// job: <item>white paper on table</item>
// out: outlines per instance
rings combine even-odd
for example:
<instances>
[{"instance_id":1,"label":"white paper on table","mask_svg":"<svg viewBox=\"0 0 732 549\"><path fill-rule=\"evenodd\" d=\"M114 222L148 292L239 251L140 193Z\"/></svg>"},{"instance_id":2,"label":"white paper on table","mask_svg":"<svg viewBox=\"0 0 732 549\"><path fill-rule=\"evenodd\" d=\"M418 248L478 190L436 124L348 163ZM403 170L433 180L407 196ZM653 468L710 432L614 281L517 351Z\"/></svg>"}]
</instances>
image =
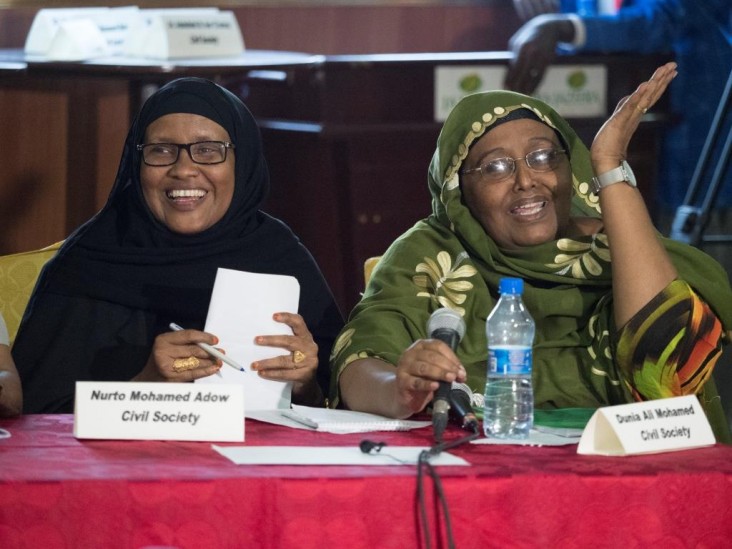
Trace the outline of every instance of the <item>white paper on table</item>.
<instances>
[{"instance_id":1,"label":"white paper on table","mask_svg":"<svg viewBox=\"0 0 732 549\"><path fill-rule=\"evenodd\" d=\"M470 442L474 444L513 445L538 446L557 446L574 444L578 444L580 440L580 436L563 436L548 432L531 429L528 438L522 439L505 438L483 437Z\"/></svg>"},{"instance_id":2,"label":"white paper on table","mask_svg":"<svg viewBox=\"0 0 732 549\"><path fill-rule=\"evenodd\" d=\"M368 413L347 410L310 407L292 404L292 409L286 410L257 410L247 414L247 418L269 423L295 428L340 434L386 431L403 431L430 426L431 421L399 420Z\"/></svg>"},{"instance_id":3,"label":"white paper on table","mask_svg":"<svg viewBox=\"0 0 732 549\"><path fill-rule=\"evenodd\" d=\"M277 347L267 347L254 344L254 338L259 335L292 335L288 325L273 321L273 314L277 312L297 313L298 309L300 288L297 279L291 276L254 273L218 268L204 330L219 337L217 347L225 350L227 355L246 368L244 373L224 364L218 374L197 380L196 383L234 383L243 385L245 414L252 410L261 410L289 408L291 400L291 383L263 379L250 369L252 362L287 354L285 349Z\"/></svg>"},{"instance_id":4,"label":"white paper on table","mask_svg":"<svg viewBox=\"0 0 732 549\"><path fill-rule=\"evenodd\" d=\"M236 464L241 465L403 465L416 465L421 452L430 448L426 447L384 446L380 452L363 453L358 446L348 447L341 446L331 447L283 446L224 446L212 445L213 449ZM446 452L442 452L429 460L432 465L456 465L465 466L470 464L463 459Z\"/></svg>"}]
</instances>

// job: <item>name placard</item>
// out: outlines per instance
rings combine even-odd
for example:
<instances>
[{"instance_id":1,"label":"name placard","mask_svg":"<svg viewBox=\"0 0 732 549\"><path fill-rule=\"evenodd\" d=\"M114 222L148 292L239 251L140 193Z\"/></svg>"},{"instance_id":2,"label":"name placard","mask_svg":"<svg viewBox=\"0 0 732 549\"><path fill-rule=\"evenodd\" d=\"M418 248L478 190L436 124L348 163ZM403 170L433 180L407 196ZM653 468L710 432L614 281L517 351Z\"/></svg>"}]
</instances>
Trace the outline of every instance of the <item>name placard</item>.
<instances>
[{"instance_id":1,"label":"name placard","mask_svg":"<svg viewBox=\"0 0 732 549\"><path fill-rule=\"evenodd\" d=\"M94 17L106 12L109 8L96 7L98 8L44 8L38 11L35 16L25 42L24 50L26 54L35 55L46 55L49 51L51 43L54 38L57 31L64 22L81 19L93 20Z\"/></svg>"},{"instance_id":2,"label":"name placard","mask_svg":"<svg viewBox=\"0 0 732 549\"><path fill-rule=\"evenodd\" d=\"M603 65L555 65L549 67L540 86L533 95L555 108L562 116L575 118L604 117L607 111L607 68ZM460 99L469 94L485 91L502 89L507 68L503 66L477 66L436 66L434 77L434 115L436 122L444 121L451 110Z\"/></svg>"},{"instance_id":3,"label":"name placard","mask_svg":"<svg viewBox=\"0 0 732 549\"><path fill-rule=\"evenodd\" d=\"M85 60L105 56L122 55L131 29L137 26L140 15L137 6L127 6L112 8L46 8L39 10L34 19L25 42L25 54L46 57L50 60Z\"/></svg>"},{"instance_id":4,"label":"name placard","mask_svg":"<svg viewBox=\"0 0 732 549\"><path fill-rule=\"evenodd\" d=\"M625 455L644 454L695 448L714 445L716 441L706 416L696 396L686 396L599 408L593 415L584 430L578 446L577 454L618 456Z\"/></svg>"},{"instance_id":5,"label":"name placard","mask_svg":"<svg viewBox=\"0 0 732 549\"><path fill-rule=\"evenodd\" d=\"M74 437L82 439L226 441L240 442L245 440L244 425L244 395L241 386L181 383L106 382L77 382L74 419Z\"/></svg>"},{"instance_id":6,"label":"name placard","mask_svg":"<svg viewBox=\"0 0 732 549\"><path fill-rule=\"evenodd\" d=\"M141 10L142 19L140 25L132 32L127 49L127 56L155 59L194 58L209 57L224 57L240 55L244 52L244 43L238 22L233 12L202 9L177 10Z\"/></svg>"}]
</instances>

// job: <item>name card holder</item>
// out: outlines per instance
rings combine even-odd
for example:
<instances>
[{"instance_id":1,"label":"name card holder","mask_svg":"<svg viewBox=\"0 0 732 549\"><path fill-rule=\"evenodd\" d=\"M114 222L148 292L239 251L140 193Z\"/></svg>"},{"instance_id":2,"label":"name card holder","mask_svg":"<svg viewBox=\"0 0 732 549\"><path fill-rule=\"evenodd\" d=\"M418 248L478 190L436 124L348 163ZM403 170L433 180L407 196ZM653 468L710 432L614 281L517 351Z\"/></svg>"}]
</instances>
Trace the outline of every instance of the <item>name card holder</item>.
<instances>
[{"instance_id":1,"label":"name card holder","mask_svg":"<svg viewBox=\"0 0 732 549\"><path fill-rule=\"evenodd\" d=\"M138 26L139 10L136 6L110 8L90 8L42 9L36 15L26 40L25 54L45 57L48 61L80 61L109 56L122 55L131 29Z\"/></svg>"},{"instance_id":2,"label":"name card holder","mask_svg":"<svg viewBox=\"0 0 732 549\"><path fill-rule=\"evenodd\" d=\"M65 22L81 19L93 19L93 17L105 12L110 8L100 8L63 8L59 9L51 8L45 8L38 11L35 16L25 42L24 50L26 54L44 56L48 54L53 40L60 26Z\"/></svg>"},{"instance_id":3,"label":"name card holder","mask_svg":"<svg viewBox=\"0 0 732 549\"><path fill-rule=\"evenodd\" d=\"M91 19L75 19L62 22L57 29L51 42L46 58L50 61L79 61L108 56L109 52L106 41L99 28Z\"/></svg>"},{"instance_id":4,"label":"name card holder","mask_svg":"<svg viewBox=\"0 0 732 549\"><path fill-rule=\"evenodd\" d=\"M714 445L716 441L708 420L696 396L686 396L599 408L593 415L584 430L578 446L577 454L617 456L654 453L695 448Z\"/></svg>"},{"instance_id":5,"label":"name card holder","mask_svg":"<svg viewBox=\"0 0 732 549\"><path fill-rule=\"evenodd\" d=\"M181 9L183 10L153 10L148 13L142 10L144 23L138 27L131 37L127 52L128 56L162 60L186 58L219 57L237 56L244 52L244 41L236 17L232 11Z\"/></svg>"},{"instance_id":6,"label":"name card holder","mask_svg":"<svg viewBox=\"0 0 732 549\"><path fill-rule=\"evenodd\" d=\"M74 437L81 439L141 440L163 440L241 442L245 440L244 425L244 393L240 385L204 385L188 383L98 382L77 382L74 418Z\"/></svg>"}]
</instances>

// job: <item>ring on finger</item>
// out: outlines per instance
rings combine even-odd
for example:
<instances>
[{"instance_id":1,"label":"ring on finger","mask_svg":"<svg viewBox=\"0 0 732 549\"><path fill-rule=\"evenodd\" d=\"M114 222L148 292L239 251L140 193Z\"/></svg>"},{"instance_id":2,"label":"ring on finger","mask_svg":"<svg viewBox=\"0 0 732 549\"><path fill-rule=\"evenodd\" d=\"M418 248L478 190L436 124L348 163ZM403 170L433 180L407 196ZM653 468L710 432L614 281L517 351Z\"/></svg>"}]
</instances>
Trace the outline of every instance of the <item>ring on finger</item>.
<instances>
[{"instance_id":1,"label":"ring on finger","mask_svg":"<svg viewBox=\"0 0 732 549\"><path fill-rule=\"evenodd\" d=\"M292 354L292 358L293 362L294 363L293 368L298 368L299 363L300 363L305 360L306 356L304 353L298 350L294 350Z\"/></svg>"},{"instance_id":2,"label":"ring on finger","mask_svg":"<svg viewBox=\"0 0 732 549\"><path fill-rule=\"evenodd\" d=\"M648 110L648 109L644 107L639 107L641 106L637 105L634 107L640 112L643 114L646 114Z\"/></svg>"},{"instance_id":3,"label":"ring on finger","mask_svg":"<svg viewBox=\"0 0 732 549\"><path fill-rule=\"evenodd\" d=\"M194 356L191 356L187 358L179 358L174 360L172 368L174 372L179 373L183 371L191 370L196 368L201 364L198 358Z\"/></svg>"}]
</instances>

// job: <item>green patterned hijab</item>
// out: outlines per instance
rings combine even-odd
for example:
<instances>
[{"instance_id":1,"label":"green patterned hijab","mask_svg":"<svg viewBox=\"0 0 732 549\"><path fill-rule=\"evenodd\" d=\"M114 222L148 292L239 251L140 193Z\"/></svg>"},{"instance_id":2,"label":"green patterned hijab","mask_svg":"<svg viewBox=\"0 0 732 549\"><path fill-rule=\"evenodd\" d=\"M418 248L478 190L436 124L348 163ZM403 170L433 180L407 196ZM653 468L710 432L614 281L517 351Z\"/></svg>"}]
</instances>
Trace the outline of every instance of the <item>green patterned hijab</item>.
<instances>
[{"instance_id":1,"label":"green patterned hijab","mask_svg":"<svg viewBox=\"0 0 732 549\"><path fill-rule=\"evenodd\" d=\"M467 207L461 192L459 172L472 144L506 116L518 109L526 109L556 131L568 149L574 188L571 216L600 217L599 201L588 189L592 172L589 151L565 120L545 103L517 93L494 91L465 96L452 110L441 131L429 171L429 189L432 196L432 215L414 226L392 244L375 269L361 302L356 306L333 351L332 363L338 375L347 364L360 357L375 356L396 365L400 355L414 340L426 337L426 324L431 313L439 307L449 307L463 314L468 329L457 353L468 373L468 385L479 394L483 391L486 372L486 350L485 321L498 296L498 284L501 277L519 277L525 280L524 300L537 325L533 373L536 403L539 408L590 408L633 401L613 359L616 344L612 310L611 265L607 237L603 233L577 238L564 238L515 250L499 249ZM696 249L671 241L663 240L683 279L711 305L728 331L732 325L732 301L726 273L715 261ZM331 395L337 401L337 374Z\"/></svg>"}]
</instances>

